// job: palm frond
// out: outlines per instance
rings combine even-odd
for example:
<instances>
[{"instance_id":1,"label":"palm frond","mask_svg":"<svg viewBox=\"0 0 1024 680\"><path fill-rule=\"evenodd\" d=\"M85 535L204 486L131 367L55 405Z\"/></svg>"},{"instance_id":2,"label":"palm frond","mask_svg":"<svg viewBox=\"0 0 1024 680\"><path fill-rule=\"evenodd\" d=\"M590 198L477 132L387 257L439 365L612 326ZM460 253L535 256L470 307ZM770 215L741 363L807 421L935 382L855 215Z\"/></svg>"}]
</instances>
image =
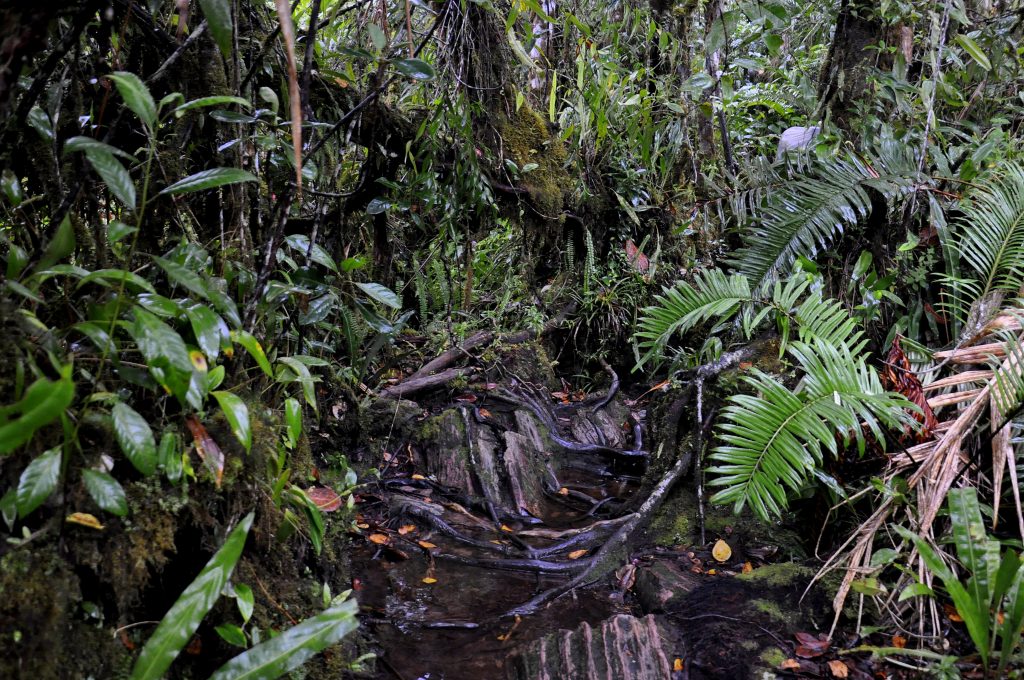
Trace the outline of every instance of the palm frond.
<instances>
[{"instance_id":1,"label":"palm frond","mask_svg":"<svg viewBox=\"0 0 1024 680\"><path fill-rule=\"evenodd\" d=\"M848 349L818 340L812 343L793 342L788 349L805 373L800 389L792 392L772 377L755 369L747 380L755 394L734 394L719 419L718 436L722 443L710 456L717 463L708 470L717 476L708 485L723 488L711 498L713 502L734 503L737 512L747 503L762 520L780 514L788 507L788 492L795 492L806 483L809 472L821 466L824 450L837 453L837 432L863 443L861 424L865 422L877 439L883 440L883 428L899 425L909 402L902 396L884 391L874 370L865 365L864 358L855 358Z\"/></svg>"},{"instance_id":2,"label":"palm frond","mask_svg":"<svg viewBox=\"0 0 1024 680\"><path fill-rule=\"evenodd\" d=\"M728 276L720 270L714 269L699 272L693 285L682 280L669 288L664 289L662 294L655 297L655 304L644 309L635 336L640 347L646 351L637 364L639 368L652 358L660 356L674 335L685 332L701 322L714 318L729 318L744 304L752 300L747 279L739 274Z\"/></svg>"},{"instance_id":3,"label":"palm frond","mask_svg":"<svg viewBox=\"0 0 1024 680\"><path fill-rule=\"evenodd\" d=\"M852 155L809 165L804 174L792 177L776 191L764 194L764 200L759 204L749 204L753 224L745 239L745 247L738 252L734 266L749 278L755 291L762 291L792 264L799 255L812 255L820 248L827 248L836 236L869 215L872 207L869 189L877 191L888 201L910 190L921 177L909 156L888 149L869 164Z\"/></svg>"},{"instance_id":4,"label":"palm frond","mask_svg":"<svg viewBox=\"0 0 1024 680\"><path fill-rule=\"evenodd\" d=\"M984 184L961 205L963 215L955 221L951 247L957 257L967 266L960 278L944 277L951 290L951 298L947 305L960 320L965 319L972 304L997 293L1014 294L1024 285L1024 167L1018 164L1010 164L999 178ZM988 319L979 319L983 323Z\"/></svg>"},{"instance_id":5,"label":"palm frond","mask_svg":"<svg viewBox=\"0 0 1024 680\"><path fill-rule=\"evenodd\" d=\"M866 341L858 323L841 303L833 299L823 297L820 291L814 289L804 297L811 285L806 277L794 276L785 281L776 282L771 302L784 314L779 318L783 337L782 348L785 349L789 336L789 320L795 321L797 336L804 344L818 341L835 346L847 348L851 355L856 358L863 352Z\"/></svg>"}]
</instances>

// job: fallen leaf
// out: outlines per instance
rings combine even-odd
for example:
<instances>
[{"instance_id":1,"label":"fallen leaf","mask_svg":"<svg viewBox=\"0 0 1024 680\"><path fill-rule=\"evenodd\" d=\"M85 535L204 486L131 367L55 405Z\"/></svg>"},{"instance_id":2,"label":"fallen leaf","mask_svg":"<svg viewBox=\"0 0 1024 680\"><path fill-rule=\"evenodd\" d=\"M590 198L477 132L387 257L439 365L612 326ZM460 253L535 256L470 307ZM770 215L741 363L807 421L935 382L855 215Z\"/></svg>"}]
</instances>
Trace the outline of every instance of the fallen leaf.
<instances>
[{"instance_id":1,"label":"fallen leaf","mask_svg":"<svg viewBox=\"0 0 1024 680\"><path fill-rule=\"evenodd\" d=\"M311 487L305 490L306 495L310 498L321 512L328 513L336 511L342 506L342 499L334 490L327 487Z\"/></svg>"},{"instance_id":2,"label":"fallen leaf","mask_svg":"<svg viewBox=\"0 0 1024 680\"><path fill-rule=\"evenodd\" d=\"M367 529L371 526L367 523L363 522L357 522L356 527L362 529Z\"/></svg>"},{"instance_id":3,"label":"fallen leaf","mask_svg":"<svg viewBox=\"0 0 1024 680\"><path fill-rule=\"evenodd\" d=\"M561 487L558 491L559 496L560 495L566 496L570 493L569 492L568 488L564 487Z\"/></svg>"},{"instance_id":4,"label":"fallen leaf","mask_svg":"<svg viewBox=\"0 0 1024 680\"><path fill-rule=\"evenodd\" d=\"M479 411L480 416L484 418L491 418L492 416L491 412L485 408L480 408Z\"/></svg>"},{"instance_id":5,"label":"fallen leaf","mask_svg":"<svg viewBox=\"0 0 1024 680\"><path fill-rule=\"evenodd\" d=\"M437 579L429 576L424 578L423 577L422 582L426 584L433 584L437 582Z\"/></svg>"},{"instance_id":6,"label":"fallen leaf","mask_svg":"<svg viewBox=\"0 0 1024 680\"><path fill-rule=\"evenodd\" d=\"M411 474L411 479L416 480L426 480L426 477L420 474L413 474L412 476Z\"/></svg>"},{"instance_id":7,"label":"fallen leaf","mask_svg":"<svg viewBox=\"0 0 1024 680\"><path fill-rule=\"evenodd\" d=\"M957 622L958 623L963 622L963 618L959 614L954 606L950 604L944 604L944 610L949 619L953 622Z\"/></svg>"},{"instance_id":8,"label":"fallen leaf","mask_svg":"<svg viewBox=\"0 0 1024 680\"><path fill-rule=\"evenodd\" d=\"M587 549L581 549L570 552L567 557L571 560L576 560L582 557L588 553Z\"/></svg>"},{"instance_id":9,"label":"fallen leaf","mask_svg":"<svg viewBox=\"0 0 1024 680\"><path fill-rule=\"evenodd\" d=\"M631 590L636 581L637 567L636 562L631 562L616 570L615 575L618 580L620 590L624 592Z\"/></svg>"},{"instance_id":10,"label":"fallen leaf","mask_svg":"<svg viewBox=\"0 0 1024 680\"><path fill-rule=\"evenodd\" d=\"M742 567L742 573L747 574L751 573L754 570L750 561L745 561Z\"/></svg>"},{"instance_id":11,"label":"fallen leaf","mask_svg":"<svg viewBox=\"0 0 1024 680\"><path fill-rule=\"evenodd\" d=\"M842 661L836 660L830 660L827 664L832 675L837 678L847 678L849 674L849 668Z\"/></svg>"},{"instance_id":12,"label":"fallen leaf","mask_svg":"<svg viewBox=\"0 0 1024 680\"><path fill-rule=\"evenodd\" d=\"M473 403L477 401L476 395L469 393L471 394L464 394L456 397L456 401L469 403Z\"/></svg>"},{"instance_id":13,"label":"fallen leaf","mask_svg":"<svg viewBox=\"0 0 1024 680\"><path fill-rule=\"evenodd\" d=\"M415 531L417 526L410 524L408 525L402 525L398 530L399 535L405 535Z\"/></svg>"},{"instance_id":14,"label":"fallen leaf","mask_svg":"<svg viewBox=\"0 0 1024 680\"><path fill-rule=\"evenodd\" d=\"M501 530L505 532L512 533L514 532L514 530L506 525L502 524L500 528Z\"/></svg>"},{"instance_id":15,"label":"fallen leaf","mask_svg":"<svg viewBox=\"0 0 1024 680\"><path fill-rule=\"evenodd\" d=\"M786 659L780 664L779 668L783 670L800 670L800 663L795 659Z\"/></svg>"},{"instance_id":16,"label":"fallen leaf","mask_svg":"<svg viewBox=\"0 0 1024 680\"><path fill-rule=\"evenodd\" d=\"M799 644L794 651L795 655L802 658L814 658L820 656L826 652L830 646L830 641L804 632L797 632L794 637L796 638Z\"/></svg>"},{"instance_id":17,"label":"fallen leaf","mask_svg":"<svg viewBox=\"0 0 1024 680\"><path fill-rule=\"evenodd\" d=\"M384 534L378 533L373 533L368 536L368 539L375 544L382 545L387 544L390 540L388 536Z\"/></svg>"},{"instance_id":18,"label":"fallen leaf","mask_svg":"<svg viewBox=\"0 0 1024 680\"><path fill-rule=\"evenodd\" d=\"M902 649L906 647L907 641L905 637L896 634L892 636L892 646L898 648Z\"/></svg>"},{"instance_id":19,"label":"fallen leaf","mask_svg":"<svg viewBox=\"0 0 1024 680\"><path fill-rule=\"evenodd\" d=\"M203 425L193 414L186 418L186 424L192 435L197 452L204 463L215 479L215 486L219 489L222 481L225 461L224 454Z\"/></svg>"},{"instance_id":20,"label":"fallen leaf","mask_svg":"<svg viewBox=\"0 0 1024 680\"><path fill-rule=\"evenodd\" d=\"M422 540L417 542L419 546L425 549L433 549L437 547L436 545L427 541Z\"/></svg>"},{"instance_id":21,"label":"fallen leaf","mask_svg":"<svg viewBox=\"0 0 1024 680\"><path fill-rule=\"evenodd\" d=\"M684 666L683 659L679 658L675 658L673 662L673 672L681 672L684 670Z\"/></svg>"},{"instance_id":22,"label":"fallen leaf","mask_svg":"<svg viewBox=\"0 0 1024 680\"><path fill-rule=\"evenodd\" d=\"M716 569L711 568L713 569L709 569L706 573L709 575L716 575L717 572Z\"/></svg>"},{"instance_id":23,"label":"fallen leaf","mask_svg":"<svg viewBox=\"0 0 1024 680\"><path fill-rule=\"evenodd\" d=\"M105 528L93 514L83 513L76 512L67 516L65 521L68 523L76 524L97 530L101 530Z\"/></svg>"},{"instance_id":24,"label":"fallen leaf","mask_svg":"<svg viewBox=\"0 0 1024 680\"><path fill-rule=\"evenodd\" d=\"M715 544L712 550L712 555L717 562L726 562L732 555L732 550L728 543L721 539L719 539Z\"/></svg>"},{"instance_id":25,"label":"fallen leaf","mask_svg":"<svg viewBox=\"0 0 1024 680\"><path fill-rule=\"evenodd\" d=\"M186 653L193 656L199 656L202 652L202 644L200 636L193 636L185 649Z\"/></svg>"}]
</instances>

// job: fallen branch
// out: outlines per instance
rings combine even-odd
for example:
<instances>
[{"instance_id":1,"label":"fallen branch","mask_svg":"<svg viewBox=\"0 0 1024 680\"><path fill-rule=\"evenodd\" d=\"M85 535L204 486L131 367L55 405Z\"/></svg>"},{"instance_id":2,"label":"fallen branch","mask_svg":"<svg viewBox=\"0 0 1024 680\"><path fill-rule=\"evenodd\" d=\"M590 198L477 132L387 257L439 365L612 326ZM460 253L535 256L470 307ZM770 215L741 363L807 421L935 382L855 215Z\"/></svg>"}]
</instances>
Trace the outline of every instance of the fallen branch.
<instances>
[{"instance_id":1,"label":"fallen branch","mask_svg":"<svg viewBox=\"0 0 1024 680\"><path fill-rule=\"evenodd\" d=\"M472 368L451 368L436 374L407 379L397 384L384 389L379 393L382 398L399 398L446 384L457 378L472 374L476 370Z\"/></svg>"}]
</instances>

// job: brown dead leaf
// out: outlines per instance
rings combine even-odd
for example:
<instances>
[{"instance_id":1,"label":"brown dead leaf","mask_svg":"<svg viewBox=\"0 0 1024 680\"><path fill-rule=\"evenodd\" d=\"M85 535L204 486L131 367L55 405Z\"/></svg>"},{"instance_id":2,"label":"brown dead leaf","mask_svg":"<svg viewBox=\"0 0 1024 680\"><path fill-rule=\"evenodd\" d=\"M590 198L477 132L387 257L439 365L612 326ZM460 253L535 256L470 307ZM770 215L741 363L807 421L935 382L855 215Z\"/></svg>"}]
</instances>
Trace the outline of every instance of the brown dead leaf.
<instances>
[{"instance_id":1,"label":"brown dead leaf","mask_svg":"<svg viewBox=\"0 0 1024 680\"><path fill-rule=\"evenodd\" d=\"M484 408L480 408L479 411L480 416L484 418L492 418L492 414L491 413L488 409Z\"/></svg>"},{"instance_id":2,"label":"brown dead leaf","mask_svg":"<svg viewBox=\"0 0 1024 680\"><path fill-rule=\"evenodd\" d=\"M796 656L803 658L814 658L822 655L829 649L830 645L829 640L820 638L811 634L802 632L796 632L795 637L799 643L794 652Z\"/></svg>"},{"instance_id":3,"label":"brown dead leaf","mask_svg":"<svg viewBox=\"0 0 1024 680\"><path fill-rule=\"evenodd\" d=\"M581 549L570 552L567 557L571 560L576 560L582 557L587 554L588 550L586 549Z\"/></svg>"},{"instance_id":4,"label":"brown dead leaf","mask_svg":"<svg viewBox=\"0 0 1024 680\"><path fill-rule=\"evenodd\" d=\"M950 621L956 622L958 623L963 622L963 618L959 614L955 607L950 604L944 604L944 610Z\"/></svg>"},{"instance_id":5,"label":"brown dead leaf","mask_svg":"<svg viewBox=\"0 0 1024 680\"><path fill-rule=\"evenodd\" d=\"M794 659L786 659L780 664L779 668L783 670L800 670L800 664L798 660Z\"/></svg>"},{"instance_id":6,"label":"brown dead leaf","mask_svg":"<svg viewBox=\"0 0 1024 680\"><path fill-rule=\"evenodd\" d=\"M186 653L193 656L199 656L202 652L202 642L200 636L193 636L185 649Z\"/></svg>"},{"instance_id":7,"label":"brown dead leaf","mask_svg":"<svg viewBox=\"0 0 1024 680\"><path fill-rule=\"evenodd\" d=\"M225 455L196 416L191 415L186 418L186 424L192 435L196 450L205 465L214 477L216 488L220 488L224 471Z\"/></svg>"},{"instance_id":8,"label":"brown dead leaf","mask_svg":"<svg viewBox=\"0 0 1024 680\"><path fill-rule=\"evenodd\" d=\"M368 540L376 544L380 545L384 545L389 543L390 539L387 535L379 533L373 533L368 536Z\"/></svg>"},{"instance_id":9,"label":"brown dead leaf","mask_svg":"<svg viewBox=\"0 0 1024 680\"><path fill-rule=\"evenodd\" d=\"M477 396L471 393L466 393L455 398L456 401L468 403L475 403L477 400Z\"/></svg>"},{"instance_id":10,"label":"brown dead leaf","mask_svg":"<svg viewBox=\"0 0 1024 680\"><path fill-rule=\"evenodd\" d=\"M649 270L650 265L648 257L637 247L630 238L625 244L625 253L627 257L627 261L641 274L647 274Z\"/></svg>"},{"instance_id":11,"label":"brown dead leaf","mask_svg":"<svg viewBox=\"0 0 1024 680\"><path fill-rule=\"evenodd\" d=\"M402 525L398 530L399 535L405 535L415 531L417 527L414 525L410 524L408 525Z\"/></svg>"},{"instance_id":12,"label":"brown dead leaf","mask_svg":"<svg viewBox=\"0 0 1024 680\"><path fill-rule=\"evenodd\" d=\"M892 636L892 646L901 649L905 648L907 643L907 639L900 635L896 634Z\"/></svg>"},{"instance_id":13,"label":"brown dead leaf","mask_svg":"<svg viewBox=\"0 0 1024 680\"><path fill-rule=\"evenodd\" d=\"M97 530L102 530L105 528L94 515L86 513L75 512L67 516L65 522L75 524Z\"/></svg>"},{"instance_id":14,"label":"brown dead leaf","mask_svg":"<svg viewBox=\"0 0 1024 680\"><path fill-rule=\"evenodd\" d=\"M367 529L371 526L367 523L363 522L357 522L356 527L362 529Z\"/></svg>"},{"instance_id":15,"label":"brown dead leaf","mask_svg":"<svg viewBox=\"0 0 1024 680\"><path fill-rule=\"evenodd\" d=\"M570 493L569 492L568 488L564 487L561 487L558 491L559 496L560 495L566 496Z\"/></svg>"},{"instance_id":16,"label":"brown dead leaf","mask_svg":"<svg viewBox=\"0 0 1024 680\"><path fill-rule=\"evenodd\" d=\"M745 561L742 567L742 574L748 574L753 571L753 567L750 561Z\"/></svg>"},{"instance_id":17,"label":"brown dead leaf","mask_svg":"<svg viewBox=\"0 0 1024 680\"><path fill-rule=\"evenodd\" d=\"M624 592L631 590L635 583L637 572L637 564L632 562L616 570L615 575L618 581L619 589Z\"/></svg>"},{"instance_id":18,"label":"brown dead leaf","mask_svg":"<svg viewBox=\"0 0 1024 680\"><path fill-rule=\"evenodd\" d=\"M833 677L840 678L847 678L849 674L849 669L843 661L835 660L831 660L827 662L829 670Z\"/></svg>"},{"instance_id":19,"label":"brown dead leaf","mask_svg":"<svg viewBox=\"0 0 1024 680\"><path fill-rule=\"evenodd\" d=\"M328 513L337 511L342 506L342 499L333 489L326 487L310 487L304 491L321 512Z\"/></svg>"},{"instance_id":20,"label":"brown dead leaf","mask_svg":"<svg viewBox=\"0 0 1024 680\"><path fill-rule=\"evenodd\" d=\"M424 540L420 540L422 541L417 541L418 545L423 548L428 550L433 549L438 547L434 544Z\"/></svg>"}]
</instances>

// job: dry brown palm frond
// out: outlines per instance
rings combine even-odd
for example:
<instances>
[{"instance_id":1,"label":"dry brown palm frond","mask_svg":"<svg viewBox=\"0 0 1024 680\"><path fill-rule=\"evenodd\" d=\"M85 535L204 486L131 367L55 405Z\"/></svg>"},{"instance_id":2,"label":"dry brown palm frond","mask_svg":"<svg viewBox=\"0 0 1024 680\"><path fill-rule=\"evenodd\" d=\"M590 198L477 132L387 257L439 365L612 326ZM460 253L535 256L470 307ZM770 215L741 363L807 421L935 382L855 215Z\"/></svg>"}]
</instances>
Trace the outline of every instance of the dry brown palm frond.
<instances>
[{"instance_id":1,"label":"dry brown palm frond","mask_svg":"<svg viewBox=\"0 0 1024 680\"><path fill-rule=\"evenodd\" d=\"M970 370L936 380L924 389L933 390L977 384L981 387L933 396L928 402L933 408L955 404L960 405L954 416L933 429L935 439L891 455L888 478L915 465L907 480L907 497L916 497L916 503L906 507L906 519L923 538L932 542L932 526L952 486L962 479L965 484L977 483L977 479L966 472L971 464L971 452L964 448L987 412L991 422L995 495L998 499L1005 467L1009 468L1021 534L1024 538L1024 513L1022 513L1013 450L1006 418L1018 407L1021 393L1017 388L1024 380L1021 324L1010 322L1023 310L1006 310L985 328L991 330L984 344L935 353L934 358L955 365L984 364L997 357L1001 362L996 370ZM855 579L878 572L883 567L870 564L876 536L898 509L891 495L883 499L874 512L820 570L814 581L836 568L845 568L845 574L833 601L835 613L834 629ZM926 576L915 549L910 555L907 567ZM1005 333L1009 329L1016 331L1009 342L994 342L992 334ZM895 589L883 606L891 607L900 589ZM937 626L938 618L934 611L927 617Z\"/></svg>"}]
</instances>

